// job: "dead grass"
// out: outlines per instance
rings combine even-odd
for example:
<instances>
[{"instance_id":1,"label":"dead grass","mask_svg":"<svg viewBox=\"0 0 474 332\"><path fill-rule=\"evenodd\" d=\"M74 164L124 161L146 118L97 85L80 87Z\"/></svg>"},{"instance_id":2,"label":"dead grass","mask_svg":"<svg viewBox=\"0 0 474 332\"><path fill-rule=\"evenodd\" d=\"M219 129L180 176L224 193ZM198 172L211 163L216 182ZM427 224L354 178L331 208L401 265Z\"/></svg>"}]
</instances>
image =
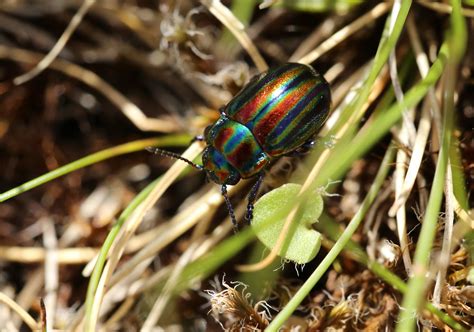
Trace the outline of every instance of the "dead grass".
<instances>
[{"instance_id":1,"label":"dead grass","mask_svg":"<svg viewBox=\"0 0 474 332\"><path fill-rule=\"evenodd\" d=\"M0 5L0 165L0 189L1 193L82 157L125 142L172 133L201 134L205 126L217 119L218 111L255 73L289 59L312 64L331 82L334 112L322 134L331 129L344 107L356 97L374 58L387 12L392 11L392 3L367 3L343 12L330 10L312 14L278 8L255 10L246 27L219 1L138 1L113 2L87 1L47 1L40 5L26 1L6 1ZM275 271L280 262L242 233L238 248L223 263L208 253L232 237L232 227L218 187L196 172L180 174L186 165L142 151L82 168L0 204L0 331L41 328L48 330L152 330L155 326L183 330L264 330L334 244L326 233L320 255L302 269L290 263ZM341 228L354 216L369 189L391 138L398 149L393 169L353 239L367 255L367 261L381 263L386 270L407 281L415 268L412 261L427 203L440 147L445 76L415 108L407 109L403 120L363 158L356 161L325 198L325 216ZM446 187L431 258L426 298L463 327L474 326L472 203L474 164L474 48L467 46L455 87L456 125ZM285 330L394 330L399 316L403 293L370 271L370 265L346 252L339 258L285 324ZM354 127L349 121L340 136L321 138L320 144L326 145L365 124L368 118L393 102L403 103L404 91L425 76L438 51L449 24L450 5L420 1L413 4L405 29L386 66L377 77L366 103L354 117L362 117ZM158 175L163 177L125 220L112 245L87 317L85 306L88 284L101 247L122 212ZM263 192L287 182L293 172L303 173L305 180L318 172L325 161L325 155L309 170L295 157L277 161L264 181ZM238 219L242 220L249 180L229 190ZM420 311L417 322L425 329L451 330L445 322L428 311ZM266 257L271 268L259 264L259 271L242 273L235 266L260 262ZM195 142L185 153L192 161L203 146ZM225 25L237 40L220 38ZM468 23L469 41L472 45L472 18ZM463 8L463 15L471 18L473 9ZM394 89L394 102L386 96L393 85Z\"/></svg>"}]
</instances>

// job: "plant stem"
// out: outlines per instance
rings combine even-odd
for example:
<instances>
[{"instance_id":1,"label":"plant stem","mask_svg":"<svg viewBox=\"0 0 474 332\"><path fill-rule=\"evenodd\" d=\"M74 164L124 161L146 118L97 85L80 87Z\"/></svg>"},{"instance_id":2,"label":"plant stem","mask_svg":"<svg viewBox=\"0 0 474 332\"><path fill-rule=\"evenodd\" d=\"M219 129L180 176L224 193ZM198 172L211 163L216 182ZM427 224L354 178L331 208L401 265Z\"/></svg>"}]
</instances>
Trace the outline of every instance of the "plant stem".
<instances>
[{"instance_id":1,"label":"plant stem","mask_svg":"<svg viewBox=\"0 0 474 332\"><path fill-rule=\"evenodd\" d=\"M370 260L365 251L359 244L351 240L344 249L344 251L351 259L364 265L373 272L373 273L395 289L406 295L408 289L406 283L395 274L379 263ZM326 235L332 240L335 241L340 237L341 232L337 223L329 217L323 213L319 223L317 225L317 230ZM425 308L445 323L456 331L467 331L464 327L453 318L446 313L440 310L430 303L426 303Z\"/></svg>"},{"instance_id":2,"label":"plant stem","mask_svg":"<svg viewBox=\"0 0 474 332\"><path fill-rule=\"evenodd\" d=\"M62 176L82 168L86 167L104 160L124 154L140 151L150 146L184 146L189 144L191 137L188 135L171 135L158 138L152 138L134 141L120 145L97 152L72 162L40 176L12 189L0 194L0 202L3 202L9 199L32 189Z\"/></svg>"},{"instance_id":3,"label":"plant stem","mask_svg":"<svg viewBox=\"0 0 474 332\"><path fill-rule=\"evenodd\" d=\"M349 241L354 233L357 229L378 193L387 175L392 163L395 152L394 147L389 147L386 153L379 170L369 191L356 215L354 216L332 248L312 274L278 315L272 320L271 324L267 327L266 331L278 331L279 329L296 309L330 267Z\"/></svg>"},{"instance_id":4,"label":"plant stem","mask_svg":"<svg viewBox=\"0 0 474 332\"><path fill-rule=\"evenodd\" d=\"M408 283L407 292L402 303L402 309L396 331L400 332L411 331L415 330L416 319L418 310L424 302L426 289L428 284L427 275L433 243L436 233L443 194L444 183L448 161L453 126L454 106L454 94L457 77L458 64L464 53L464 49L466 41L466 29L464 19L460 14L460 1L452 1L453 10L451 20L452 29L448 41L449 53L448 62L445 73L444 108L441 146L429 199L417 244L414 259L413 270L413 274Z\"/></svg>"}]
</instances>

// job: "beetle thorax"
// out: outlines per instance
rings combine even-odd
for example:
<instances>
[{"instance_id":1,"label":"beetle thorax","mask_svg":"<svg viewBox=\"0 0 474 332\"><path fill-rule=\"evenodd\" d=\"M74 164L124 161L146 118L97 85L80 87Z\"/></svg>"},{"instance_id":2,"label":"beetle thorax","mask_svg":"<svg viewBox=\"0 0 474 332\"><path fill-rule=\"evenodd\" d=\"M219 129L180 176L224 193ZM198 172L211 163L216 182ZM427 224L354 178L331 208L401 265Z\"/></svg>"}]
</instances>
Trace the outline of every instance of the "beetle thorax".
<instances>
[{"instance_id":1,"label":"beetle thorax","mask_svg":"<svg viewBox=\"0 0 474 332\"><path fill-rule=\"evenodd\" d=\"M207 146L203 156L203 161L204 167L213 181L222 184L236 184L240 178L248 178L253 176L260 172L269 162L270 158L260 146L251 131L245 126L228 118L225 114L222 114L218 121L205 130Z\"/></svg>"}]
</instances>

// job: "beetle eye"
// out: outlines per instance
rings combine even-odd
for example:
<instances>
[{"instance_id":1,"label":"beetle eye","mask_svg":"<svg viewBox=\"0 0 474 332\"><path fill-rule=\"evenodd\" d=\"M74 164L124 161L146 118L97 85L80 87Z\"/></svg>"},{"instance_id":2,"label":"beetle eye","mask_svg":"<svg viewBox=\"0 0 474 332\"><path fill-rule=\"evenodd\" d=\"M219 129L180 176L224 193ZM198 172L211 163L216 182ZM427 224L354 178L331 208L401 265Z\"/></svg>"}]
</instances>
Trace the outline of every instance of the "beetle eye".
<instances>
[{"instance_id":1,"label":"beetle eye","mask_svg":"<svg viewBox=\"0 0 474 332\"><path fill-rule=\"evenodd\" d=\"M202 159L204 168L209 178L214 182L218 184L224 184L233 185L237 183L240 179L240 175L234 167L228 163L222 154L218 152L214 147L208 146L204 151Z\"/></svg>"}]
</instances>

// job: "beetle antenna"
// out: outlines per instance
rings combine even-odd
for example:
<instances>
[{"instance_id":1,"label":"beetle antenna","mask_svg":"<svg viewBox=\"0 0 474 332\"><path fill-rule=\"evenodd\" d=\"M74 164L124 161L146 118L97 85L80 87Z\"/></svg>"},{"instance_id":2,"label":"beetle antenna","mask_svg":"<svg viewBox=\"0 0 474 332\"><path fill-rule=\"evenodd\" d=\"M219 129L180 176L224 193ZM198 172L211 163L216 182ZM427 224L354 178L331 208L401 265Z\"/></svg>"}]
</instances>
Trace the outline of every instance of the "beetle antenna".
<instances>
[{"instance_id":1,"label":"beetle antenna","mask_svg":"<svg viewBox=\"0 0 474 332\"><path fill-rule=\"evenodd\" d=\"M180 160L185 162L189 165L198 170L203 171L204 169L202 165L199 165L187 159L176 153L175 153L157 148L153 147L147 147L146 150L153 153Z\"/></svg>"},{"instance_id":2,"label":"beetle antenna","mask_svg":"<svg viewBox=\"0 0 474 332\"><path fill-rule=\"evenodd\" d=\"M257 180L252 187L250 192L248 196L248 199L247 212L245 217L245 221L250 225L250 223L253 218L253 212L255 200L259 189L263 181L264 177L264 172L261 172L259 175Z\"/></svg>"},{"instance_id":3,"label":"beetle antenna","mask_svg":"<svg viewBox=\"0 0 474 332\"><path fill-rule=\"evenodd\" d=\"M231 220L234 227L234 232L237 233L238 231L238 225L235 217L234 210L229 198L227 191L226 185L224 183L221 188L221 192L223 196L228 209Z\"/></svg>"}]
</instances>

